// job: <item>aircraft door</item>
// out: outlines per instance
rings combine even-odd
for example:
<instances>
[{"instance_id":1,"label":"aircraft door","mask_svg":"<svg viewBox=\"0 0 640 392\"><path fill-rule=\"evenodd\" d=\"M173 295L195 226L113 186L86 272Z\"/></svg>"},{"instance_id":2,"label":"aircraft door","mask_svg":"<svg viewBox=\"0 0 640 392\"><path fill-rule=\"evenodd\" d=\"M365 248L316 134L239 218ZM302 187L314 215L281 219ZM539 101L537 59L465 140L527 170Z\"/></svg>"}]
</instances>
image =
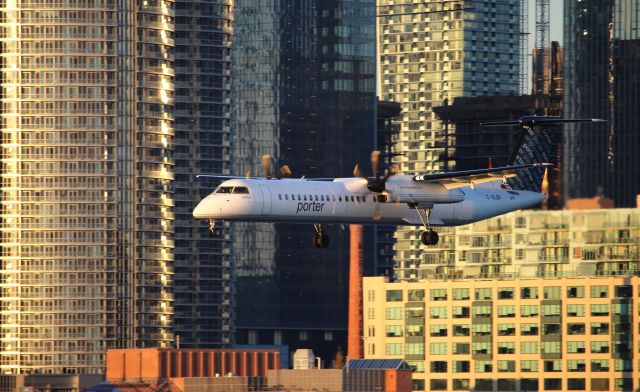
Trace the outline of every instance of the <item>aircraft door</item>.
<instances>
[{"instance_id":1,"label":"aircraft door","mask_svg":"<svg viewBox=\"0 0 640 392\"><path fill-rule=\"evenodd\" d=\"M262 199L262 208L261 215L267 215L271 213L272 202L271 193L269 187L260 184L259 188L261 193Z\"/></svg>"}]
</instances>

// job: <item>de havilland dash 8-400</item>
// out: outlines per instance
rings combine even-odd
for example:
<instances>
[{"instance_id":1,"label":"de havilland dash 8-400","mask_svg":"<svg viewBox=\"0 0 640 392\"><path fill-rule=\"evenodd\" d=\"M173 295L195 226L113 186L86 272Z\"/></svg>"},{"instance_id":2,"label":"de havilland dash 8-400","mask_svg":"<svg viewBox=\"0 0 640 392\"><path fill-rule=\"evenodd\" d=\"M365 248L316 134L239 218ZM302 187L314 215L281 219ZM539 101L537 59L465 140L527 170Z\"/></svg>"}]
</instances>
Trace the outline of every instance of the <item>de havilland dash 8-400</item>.
<instances>
[{"instance_id":1,"label":"de havilland dash 8-400","mask_svg":"<svg viewBox=\"0 0 640 392\"><path fill-rule=\"evenodd\" d=\"M216 221L239 221L313 223L316 230L314 241L315 247L327 247L330 241L322 229L322 224L375 224L424 226L420 241L425 245L434 245L438 243L438 235L434 227L462 225L479 221L517 210L534 207L546 199L546 195L539 191L543 173L550 163L542 162L515 164L500 167L442 173L407 175L394 174L391 167L382 177L378 173L379 151L372 152L373 176L367 177L356 167L353 177L312 179L270 178L271 157L263 156L264 178L255 178L227 176L210 176L227 180L220 184L216 190L201 201L193 211L193 217L200 219L209 219L211 236L217 235ZM522 125L523 135L513 157L523 152L531 156L531 151L535 149L525 137L534 135L534 126L542 124L593 121L598 120L566 120L553 117L528 116L515 121L485 123L484 126L499 126ZM539 182L530 189L512 189L507 180L527 171L536 171L538 175L529 177ZM290 172L286 166L281 169L284 173Z\"/></svg>"}]
</instances>

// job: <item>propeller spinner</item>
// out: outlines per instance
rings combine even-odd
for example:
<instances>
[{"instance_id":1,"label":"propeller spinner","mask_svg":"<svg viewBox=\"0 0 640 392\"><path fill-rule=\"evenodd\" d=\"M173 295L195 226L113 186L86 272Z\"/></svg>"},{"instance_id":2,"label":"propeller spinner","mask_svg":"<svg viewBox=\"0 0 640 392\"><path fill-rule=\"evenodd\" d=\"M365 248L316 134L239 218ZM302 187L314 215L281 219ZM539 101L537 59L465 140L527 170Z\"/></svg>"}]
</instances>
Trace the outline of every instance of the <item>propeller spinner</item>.
<instances>
[{"instance_id":1,"label":"propeller spinner","mask_svg":"<svg viewBox=\"0 0 640 392\"><path fill-rule=\"evenodd\" d=\"M380 178L379 171L379 164L381 152L376 150L371 153L371 165L372 169L373 177L367 177L366 174L361 171L358 165L355 166L353 174L357 177L361 177L367 180L367 187L371 192L380 193L384 192L386 183L389 177L395 174L395 166L393 165L386 171L384 176Z\"/></svg>"}]
</instances>

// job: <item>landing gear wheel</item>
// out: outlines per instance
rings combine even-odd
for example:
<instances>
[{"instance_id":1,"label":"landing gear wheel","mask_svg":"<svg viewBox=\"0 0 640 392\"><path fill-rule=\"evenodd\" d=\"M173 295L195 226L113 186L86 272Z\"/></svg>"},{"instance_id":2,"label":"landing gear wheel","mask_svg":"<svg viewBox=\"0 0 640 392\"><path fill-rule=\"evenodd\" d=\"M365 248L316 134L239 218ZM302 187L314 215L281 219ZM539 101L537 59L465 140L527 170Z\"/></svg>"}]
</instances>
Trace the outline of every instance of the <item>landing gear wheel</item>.
<instances>
[{"instance_id":1,"label":"landing gear wheel","mask_svg":"<svg viewBox=\"0 0 640 392\"><path fill-rule=\"evenodd\" d=\"M436 231L430 229L421 233L421 240L422 244L429 246L430 245L437 245L437 244L439 240L439 236Z\"/></svg>"},{"instance_id":2,"label":"landing gear wheel","mask_svg":"<svg viewBox=\"0 0 640 392\"><path fill-rule=\"evenodd\" d=\"M317 233L314 237L313 243L316 248L327 248L329 245L329 236L324 233Z\"/></svg>"}]
</instances>

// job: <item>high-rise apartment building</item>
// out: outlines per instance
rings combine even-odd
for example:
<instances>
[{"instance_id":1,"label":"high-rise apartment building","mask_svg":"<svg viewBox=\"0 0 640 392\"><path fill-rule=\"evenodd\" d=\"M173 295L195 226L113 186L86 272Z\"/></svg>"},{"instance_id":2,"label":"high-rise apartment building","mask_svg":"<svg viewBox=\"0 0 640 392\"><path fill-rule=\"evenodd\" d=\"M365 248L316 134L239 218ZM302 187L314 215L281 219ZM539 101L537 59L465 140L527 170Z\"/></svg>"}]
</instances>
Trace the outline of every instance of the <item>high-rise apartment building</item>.
<instances>
[{"instance_id":1,"label":"high-rise apartment building","mask_svg":"<svg viewBox=\"0 0 640 392\"><path fill-rule=\"evenodd\" d=\"M375 0L346 1L340 0L289 1L279 0L241 0L235 2L232 83L232 116L234 173L261 175L260 158L264 153L272 155L278 166L286 164L291 167L294 177L326 177L351 175L356 162L368 169L369 155L375 144ZM346 351L349 231L336 225L323 227L330 238L330 247L318 250L311 244L315 232L312 225L271 224L248 224L233 224L234 254L236 266L237 344L286 344L292 351L300 347L309 348L328 362L340 345ZM365 256L373 253L373 228L365 228Z\"/></svg>"},{"instance_id":2,"label":"high-rise apartment building","mask_svg":"<svg viewBox=\"0 0 640 392\"><path fill-rule=\"evenodd\" d=\"M458 96L469 96L519 93L520 16L520 0L507 0L498 2L481 0L471 2L410 0L406 1L378 0L378 35L379 63L378 90L381 99L400 103L402 107L400 136L395 152L400 154L396 160L402 173L431 172L455 169L455 161L446 158L453 152L444 153L454 129L446 129L431 109L435 106L440 106ZM419 231L409 228L402 228L397 231L397 260L415 260L421 256L415 245Z\"/></svg>"},{"instance_id":3,"label":"high-rise apartment building","mask_svg":"<svg viewBox=\"0 0 640 392\"><path fill-rule=\"evenodd\" d=\"M603 195L613 199L618 207L632 207L640 190L640 155L636 153L640 148L640 132L636 129L640 119L640 106L637 92L640 87L640 64L637 60L637 54L640 49L640 32L636 26L640 23L639 9L640 5L637 0L580 0L564 2L564 34L565 58L564 117L599 117L609 121L606 125L573 124L565 126L565 156L566 168L564 172L565 198L588 197Z\"/></svg>"},{"instance_id":4,"label":"high-rise apartment building","mask_svg":"<svg viewBox=\"0 0 640 392\"><path fill-rule=\"evenodd\" d=\"M192 215L194 206L215 188L215 184L208 178L195 178L199 174L229 174L230 156L230 81L230 56L232 9L230 0L210 2L196 0L180 0L175 3L175 243L174 285L175 307L174 329L181 347L210 348L231 343L233 310L232 289L232 271L230 257L231 242L228 237L209 238L208 222L195 220Z\"/></svg>"},{"instance_id":5,"label":"high-rise apartment building","mask_svg":"<svg viewBox=\"0 0 640 392\"><path fill-rule=\"evenodd\" d=\"M2 168L0 244L2 248L0 272L0 371L4 373L97 373L103 371L107 347L168 347L172 343L174 218L173 158L174 118L173 0L136 2L109 0L58 2L36 0L8 1L0 3L1 22L2 126L0 143Z\"/></svg>"}]
</instances>

